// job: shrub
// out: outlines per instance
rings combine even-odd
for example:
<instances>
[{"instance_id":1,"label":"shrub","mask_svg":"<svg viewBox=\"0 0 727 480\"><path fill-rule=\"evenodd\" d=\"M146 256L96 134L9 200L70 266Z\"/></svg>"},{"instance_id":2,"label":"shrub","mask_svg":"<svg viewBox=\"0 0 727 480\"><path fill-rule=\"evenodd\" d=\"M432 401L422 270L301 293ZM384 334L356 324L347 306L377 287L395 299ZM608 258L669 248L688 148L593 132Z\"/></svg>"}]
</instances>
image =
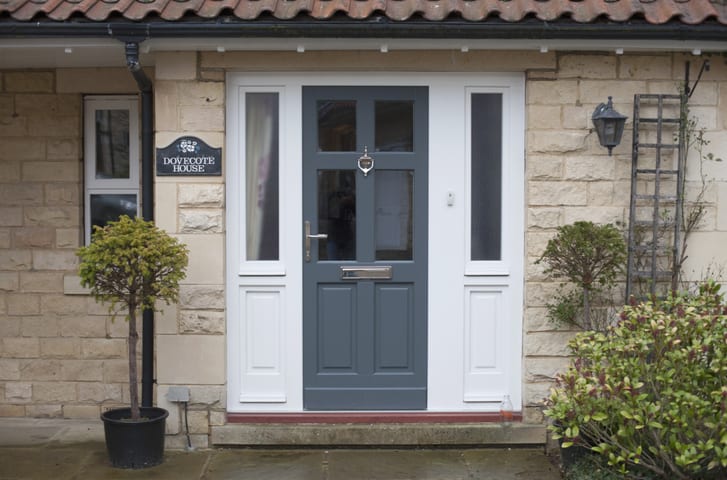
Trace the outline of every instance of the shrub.
<instances>
[{"instance_id":1,"label":"shrub","mask_svg":"<svg viewBox=\"0 0 727 480\"><path fill-rule=\"evenodd\" d=\"M716 282L705 282L696 295L674 294L663 301L647 302L624 307L620 322L606 332L582 332L570 344L573 357L570 368L558 377L557 385L549 398L546 413L554 422L553 435L564 440L563 447L581 443L604 457L609 465L623 474L639 479L647 475L665 479L712 478L727 478L727 307Z\"/></svg>"},{"instance_id":2,"label":"shrub","mask_svg":"<svg viewBox=\"0 0 727 480\"><path fill-rule=\"evenodd\" d=\"M593 329L604 330L608 323L608 308L613 302L608 299L619 274L623 271L627 256L626 246L621 232L611 224L598 225L591 222L579 221L572 224L559 227L556 236L549 241L541 257L536 263L543 263L547 266L543 272L550 276L567 280L570 284L562 284L553 301L547 305L549 319L557 324L574 325L587 330Z\"/></svg>"}]
</instances>

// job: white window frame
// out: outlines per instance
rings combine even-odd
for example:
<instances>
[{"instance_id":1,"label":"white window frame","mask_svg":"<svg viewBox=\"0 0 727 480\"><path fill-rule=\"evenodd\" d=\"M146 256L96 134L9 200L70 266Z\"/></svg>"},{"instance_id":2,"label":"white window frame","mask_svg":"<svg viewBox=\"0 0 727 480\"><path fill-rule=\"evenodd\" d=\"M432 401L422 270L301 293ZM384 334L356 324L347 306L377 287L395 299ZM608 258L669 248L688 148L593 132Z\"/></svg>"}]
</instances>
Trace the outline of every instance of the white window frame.
<instances>
[{"instance_id":1,"label":"white window frame","mask_svg":"<svg viewBox=\"0 0 727 480\"><path fill-rule=\"evenodd\" d=\"M118 96L88 96L84 98L84 237L86 245L90 243L91 231L91 204L90 200L92 195L115 194L119 195L128 194L135 194L137 199L137 216L141 206L140 177L140 134L138 96ZM117 179L102 179L96 178L96 129L95 118L98 110L129 110L129 178Z\"/></svg>"},{"instance_id":2,"label":"white window frame","mask_svg":"<svg viewBox=\"0 0 727 480\"><path fill-rule=\"evenodd\" d=\"M231 162L229 174L233 179L232 183L239 195L235 201L235 205L240 205L236 221L228 229L240 229L232 235L237 237L241 243L236 248L237 255L231 258L236 258L238 266L238 274L245 276L284 276L286 272L284 240L287 234L286 206L286 190L283 186L282 180L286 174L283 156L285 149L284 140L287 134L285 129L286 123L284 106L286 102L286 89L279 86L239 86L234 93L237 98L239 115L235 115L228 119L234 142L240 142L234 147L236 152L240 152L239 162ZM246 247L247 229L246 213L247 183L246 173L247 159L244 153L246 149L246 101L248 93L274 93L278 95L278 178L279 182L278 195L278 242L278 260L248 260Z\"/></svg>"}]
</instances>

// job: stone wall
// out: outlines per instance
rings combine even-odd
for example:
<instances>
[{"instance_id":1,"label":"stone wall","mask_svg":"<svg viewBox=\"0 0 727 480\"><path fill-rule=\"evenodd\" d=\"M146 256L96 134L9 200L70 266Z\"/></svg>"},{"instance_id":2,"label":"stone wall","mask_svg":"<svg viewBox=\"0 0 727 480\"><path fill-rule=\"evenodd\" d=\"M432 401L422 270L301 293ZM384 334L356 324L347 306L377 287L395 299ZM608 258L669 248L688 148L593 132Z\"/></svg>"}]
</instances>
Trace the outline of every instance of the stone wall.
<instances>
[{"instance_id":1,"label":"stone wall","mask_svg":"<svg viewBox=\"0 0 727 480\"><path fill-rule=\"evenodd\" d=\"M555 327L547 320L545 307L559 283L545 281L541 266L534 265L557 227L580 220L627 225L629 214L633 101L636 93L677 94L684 81L685 62L692 62L692 83L704 58L679 54L633 55L558 53L556 70L529 70L527 77L527 157L526 303L524 325L524 358L525 403L529 408L528 418L538 420L544 396L548 395L555 373L567 365L567 342L575 332ZM727 265L727 258L721 248L727 238L727 168L720 162L706 161L701 174L698 154L690 152L687 167L687 200L692 199L702 188L702 178L706 181L704 201L708 212L691 236L688 248L690 259L684 270L691 280L703 278L707 266L713 265L713 271ZM704 150L724 157L727 147L727 70L723 57L712 57L711 70L704 75L689 102L690 116L698 119L698 128L704 128L711 144ZM606 148L600 147L590 118L597 104L605 101L613 95L614 108L629 118L622 142L609 158Z\"/></svg>"}]
</instances>

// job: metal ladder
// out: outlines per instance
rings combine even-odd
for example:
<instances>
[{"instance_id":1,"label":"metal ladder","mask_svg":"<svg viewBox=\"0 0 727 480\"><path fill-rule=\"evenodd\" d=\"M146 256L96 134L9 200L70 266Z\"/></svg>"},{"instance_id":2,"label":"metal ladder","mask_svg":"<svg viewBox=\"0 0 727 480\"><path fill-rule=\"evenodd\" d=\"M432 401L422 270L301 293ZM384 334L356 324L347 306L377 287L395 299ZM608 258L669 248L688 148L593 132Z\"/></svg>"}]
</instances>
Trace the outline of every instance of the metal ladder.
<instances>
[{"instance_id":1,"label":"metal ladder","mask_svg":"<svg viewBox=\"0 0 727 480\"><path fill-rule=\"evenodd\" d=\"M680 258L680 235L683 211L683 191L686 159L685 134L688 95L636 94L634 98L632 166L628 240L628 254L626 298L661 297L677 286L679 268L675 266Z\"/></svg>"}]
</instances>

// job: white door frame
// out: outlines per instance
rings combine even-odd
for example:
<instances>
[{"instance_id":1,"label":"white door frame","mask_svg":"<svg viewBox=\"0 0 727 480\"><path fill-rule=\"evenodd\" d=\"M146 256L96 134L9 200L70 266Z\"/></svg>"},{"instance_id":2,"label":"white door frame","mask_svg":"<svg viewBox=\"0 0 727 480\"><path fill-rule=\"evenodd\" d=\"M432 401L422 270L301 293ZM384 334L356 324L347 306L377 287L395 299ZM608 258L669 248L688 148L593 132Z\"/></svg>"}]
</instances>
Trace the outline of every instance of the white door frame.
<instances>
[{"instance_id":1,"label":"white door frame","mask_svg":"<svg viewBox=\"0 0 727 480\"><path fill-rule=\"evenodd\" d=\"M504 393L510 395L517 411L522 399L522 349L524 226L524 74L420 73L230 73L227 77L226 193L227 236L226 240L227 344L227 410L231 412L302 412L302 138L301 117L302 85L420 85L429 87L429 186L428 411L495 411ZM244 104L245 92L278 92L280 105L280 260L275 262L248 262L242 257L244 237ZM502 230L503 262L470 262L468 258L469 216L469 94L481 92L502 93L503 103L503 223Z\"/></svg>"}]
</instances>

